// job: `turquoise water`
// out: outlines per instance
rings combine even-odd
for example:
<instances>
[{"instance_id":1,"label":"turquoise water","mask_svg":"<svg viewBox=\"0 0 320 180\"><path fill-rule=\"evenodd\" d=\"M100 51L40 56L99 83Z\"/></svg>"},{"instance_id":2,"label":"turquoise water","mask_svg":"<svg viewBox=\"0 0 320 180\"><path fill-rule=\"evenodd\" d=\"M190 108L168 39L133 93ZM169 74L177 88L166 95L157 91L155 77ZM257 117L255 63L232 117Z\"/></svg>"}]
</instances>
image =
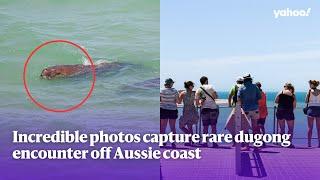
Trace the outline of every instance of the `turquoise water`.
<instances>
[{"instance_id":1,"label":"turquoise water","mask_svg":"<svg viewBox=\"0 0 320 180\"><path fill-rule=\"evenodd\" d=\"M96 85L92 96L80 110L101 110L122 108L130 110L143 107L145 112L151 114L155 111L153 107L158 107L158 88L147 88L131 87L132 84L159 77L159 53L160 49L159 14L159 1L139 0L118 1L114 0L99 0L94 2L73 0L68 2L60 1L44 1L40 0L30 1L8 1L0 1L0 94L1 98L0 109L42 111L29 101L23 88L22 79L23 65L29 54L35 47L46 41L54 39L67 39L80 45L86 49L95 62L100 61L120 62L125 64L125 68L112 70L98 75ZM80 102L88 92L92 80L91 73L85 77L47 81L39 78L42 68L49 66L63 64L83 64L86 60L84 54L79 50L67 44L51 44L39 50L31 60L27 68L28 73L27 78L30 91L34 98L50 108L68 108Z\"/></svg>"}]
</instances>

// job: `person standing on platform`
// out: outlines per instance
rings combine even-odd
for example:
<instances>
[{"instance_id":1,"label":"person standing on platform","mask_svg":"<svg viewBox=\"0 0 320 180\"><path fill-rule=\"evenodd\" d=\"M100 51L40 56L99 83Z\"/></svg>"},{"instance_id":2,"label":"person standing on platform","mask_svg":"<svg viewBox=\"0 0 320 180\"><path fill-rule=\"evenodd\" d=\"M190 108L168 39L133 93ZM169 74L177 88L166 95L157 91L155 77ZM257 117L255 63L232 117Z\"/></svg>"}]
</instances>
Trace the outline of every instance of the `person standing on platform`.
<instances>
[{"instance_id":1,"label":"person standing on platform","mask_svg":"<svg viewBox=\"0 0 320 180\"><path fill-rule=\"evenodd\" d=\"M179 96L178 91L174 88L173 87L174 81L170 78L169 78L165 80L164 88L160 90L160 131L161 135L166 133L166 128L169 121L170 128L172 133L176 135L176 127L175 129L176 120L178 116L177 104L179 100ZM172 147L174 148L176 147L175 143L172 143Z\"/></svg>"},{"instance_id":2,"label":"person standing on platform","mask_svg":"<svg viewBox=\"0 0 320 180\"><path fill-rule=\"evenodd\" d=\"M213 88L213 86L208 84L208 78L204 76L200 78L200 82L201 84L200 88L196 90L195 97L197 105L201 105L201 117L203 125L203 134L208 134L209 132L209 126L211 126L212 134L216 134L217 132L217 127L216 127L219 114L219 108L215 101L218 97L217 93ZM213 144L214 148L218 147L218 144L214 143ZM209 146L206 142L203 146L207 147Z\"/></svg>"}]
</instances>

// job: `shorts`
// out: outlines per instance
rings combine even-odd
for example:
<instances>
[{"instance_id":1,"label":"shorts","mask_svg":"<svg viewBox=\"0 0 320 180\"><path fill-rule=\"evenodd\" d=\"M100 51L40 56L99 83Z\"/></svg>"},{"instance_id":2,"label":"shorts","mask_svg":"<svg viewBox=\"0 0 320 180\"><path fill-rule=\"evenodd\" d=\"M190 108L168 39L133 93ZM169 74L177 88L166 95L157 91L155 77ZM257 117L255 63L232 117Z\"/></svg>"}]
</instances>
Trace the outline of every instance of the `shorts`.
<instances>
[{"instance_id":1,"label":"shorts","mask_svg":"<svg viewBox=\"0 0 320 180\"><path fill-rule=\"evenodd\" d=\"M215 109L205 108L201 110L201 117L203 125L204 126L215 125L217 124L217 120L219 115L219 109Z\"/></svg>"},{"instance_id":2,"label":"shorts","mask_svg":"<svg viewBox=\"0 0 320 180\"><path fill-rule=\"evenodd\" d=\"M318 106L309 106L307 111L307 115L310 117L319 118L320 116L320 107Z\"/></svg>"},{"instance_id":3,"label":"shorts","mask_svg":"<svg viewBox=\"0 0 320 180\"><path fill-rule=\"evenodd\" d=\"M177 119L178 117L178 110L169 110L161 108L160 109L160 119Z\"/></svg>"},{"instance_id":4,"label":"shorts","mask_svg":"<svg viewBox=\"0 0 320 180\"><path fill-rule=\"evenodd\" d=\"M265 122L266 118L259 118L257 123L259 124L257 125L264 126L265 124Z\"/></svg>"},{"instance_id":5,"label":"shorts","mask_svg":"<svg viewBox=\"0 0 320 180\"><path fill-rule=\"evenodd\" d=\"M255 110L251 111L245 111L245 113L247 117L247 118L251 120L251 119L258 120L260 116L259 115L259 111L258 110Z\"/></svg>"},{"instance_id":6,"label":"shorts","mask_svg":"<svg viewBox=\"0 0 320 180\"><path fill-rule=\"evenodd\" d=\"M294 120L295 118L294 113L292 109L277 109L276 114L277 119L280 120L284 120L282 119L287 120Z\"/></svg>"}]
</instances>

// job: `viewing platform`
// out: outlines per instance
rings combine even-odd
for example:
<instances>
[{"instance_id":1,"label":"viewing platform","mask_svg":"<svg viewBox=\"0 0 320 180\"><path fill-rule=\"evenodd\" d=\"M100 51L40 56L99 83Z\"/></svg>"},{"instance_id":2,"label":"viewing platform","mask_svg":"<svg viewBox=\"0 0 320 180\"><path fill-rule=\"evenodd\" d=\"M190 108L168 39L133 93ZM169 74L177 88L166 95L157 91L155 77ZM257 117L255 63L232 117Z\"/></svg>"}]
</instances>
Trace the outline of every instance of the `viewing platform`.
<instances>
[{"instance_id":1,"label":"viewing platform","mask_svg":"<svg viewBox=\"0 0 320 180\"><path fill-rule=\"evenodd\" d=\"M232 180L253 179L257 178L262 179L283 180L313 180L317 177L320 177L320 148L317 148L318 144L316 135L317 131L315 127L313 131L312 148L307 148L307 119L302 110L302 106L295 109L295 124L293 140L294 148L287 148L274 144L267 144L266 147L260 148L256 152L252 146L249 151L236 151L232 144L220 143L218 148L212 148L209 142L209 147L185 146L181 144L177 144L177 149L190 149L201 148L201 160L169 160L161 159L160 163L161 167L161 179L166 180L186 179L193 180L206 180L210 179L221 180ZM232 108L228 107L227 99L220 99L216 101L220 108L220 112L217 125L217 133L229 133L224 128ZM268 107L268 116L265 123L266 133L272 134L279 132L275 115L276 107L271 107ZM201 128L201 122L193 127L195 133L202 133ZM236 162L241 165L240 172L236 170ZM178 117L176 125L177 133L183 133L179 130L178 123ZM181 115L183 106L178 106L179 115ZM236 154L240 154L239 157L237 160ZM169 143L167 148L171 148Z\"/></svg>"},{"instance_id":2,"label":"viewing platform","mask_svg":"<svg viewBox=\"0 0 320 180\"><path fill-rule=\"evenodd\" d=\"M163 180L175 180L179 179L198 180L206 180L210 179L221 180L241 180L258 178L264 180L270 179L275 180L280 180L284 179L289 180L314 180L314 177L320 177L320 148L307 148L304 146L296 145L295 149L286 148L276 145L269 145L254 153L252 147L250 151L245 151L241 152L241 166L243 167L240 175L236 175L235 154L235 149L229 144L219 145L219 148L201 148L201 152L202 158L199 160L166 160L162 159L160 162L161 166L161 176ZM194 149L197 147L189 147L178 145L176 149Z\"/></svg>"}]
</instances>

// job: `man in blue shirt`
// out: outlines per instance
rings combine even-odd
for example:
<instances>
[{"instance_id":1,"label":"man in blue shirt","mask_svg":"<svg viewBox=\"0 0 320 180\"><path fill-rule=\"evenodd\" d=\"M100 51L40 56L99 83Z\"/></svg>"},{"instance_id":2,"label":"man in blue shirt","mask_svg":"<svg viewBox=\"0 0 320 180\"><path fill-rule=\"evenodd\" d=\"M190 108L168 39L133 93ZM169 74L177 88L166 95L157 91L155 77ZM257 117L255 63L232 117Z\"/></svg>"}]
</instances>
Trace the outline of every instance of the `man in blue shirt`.
<instances>
[{"instance_id":1,"label":"man in blue shirt","mask_svg":"<svg viewBox=\"0 0 320 180\"><path fill-rule=\"evenodd\" d=\"M259 133L258 126L257 122L259 118L259 106L258 102L261 97L261 93L259 89L256 85L252 83L252 78L250 74L247 75L243 77L244 81L243 85L238 91L238 100L241 104L241 106L245 113L248 119L250 119L253 132L253 134L255 134Z\"/></svg>"}]
</instances>

